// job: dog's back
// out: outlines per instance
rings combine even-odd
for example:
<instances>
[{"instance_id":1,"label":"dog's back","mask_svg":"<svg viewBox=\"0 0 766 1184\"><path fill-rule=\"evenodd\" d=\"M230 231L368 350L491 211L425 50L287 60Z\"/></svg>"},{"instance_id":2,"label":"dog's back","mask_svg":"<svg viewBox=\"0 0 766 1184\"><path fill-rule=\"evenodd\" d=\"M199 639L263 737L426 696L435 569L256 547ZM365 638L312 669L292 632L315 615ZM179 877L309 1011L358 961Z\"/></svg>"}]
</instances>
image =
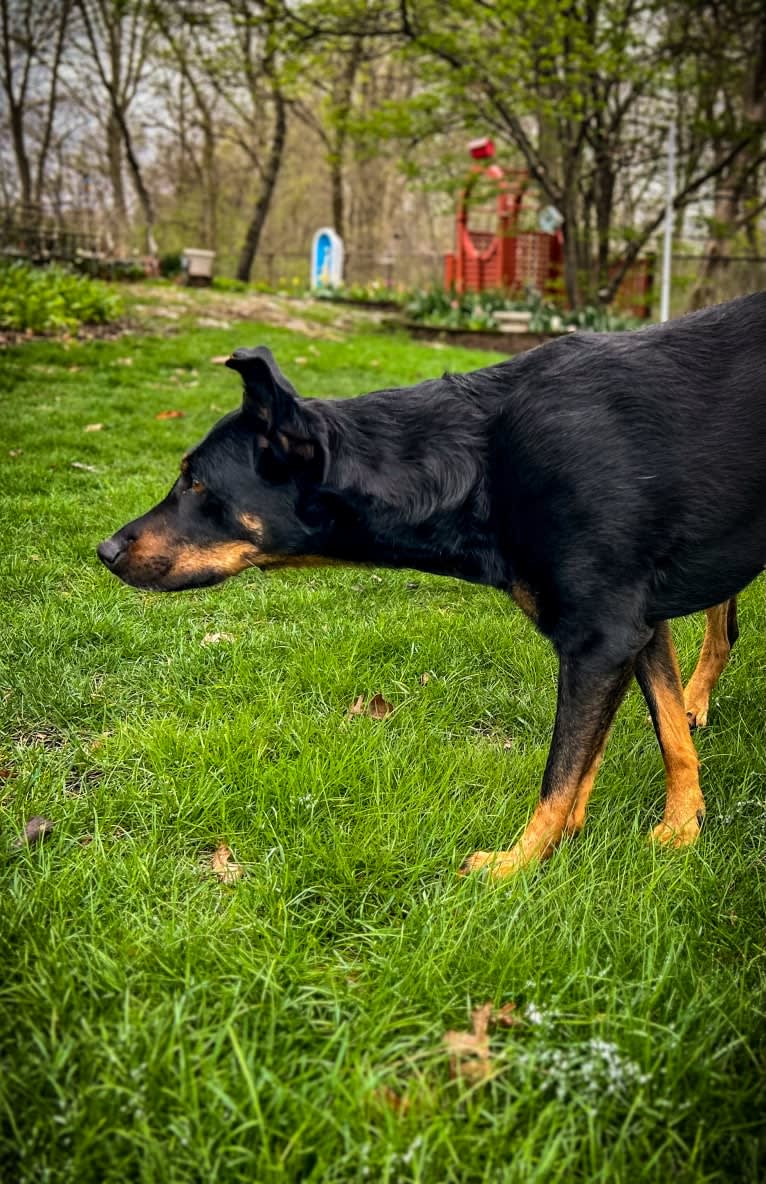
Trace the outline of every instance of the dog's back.
<instances>
[{"instance_id":1,"label":"dog's back","mask_svg":"<svg viewBox=\"0 0 766 1184\"><path fill-rule=\"evenodd\" d=\"M478 382L508 385L493 446L493 465L502 502L515 507L508 524L535 521L535 530L509 539L511 549L521 546L534 566L549 567L552 552L562 557L561 580L587 581L587 556L579 555L576 574L570 570L566 556L574 541L589 538L597 580L616 567L628 581L651 568L655 573L651 618L662 619L702 609L727 598L752 580L766 562L766 292L638 332L601 335L578 334L474 376Z\"/></svg>"}]
</instances>

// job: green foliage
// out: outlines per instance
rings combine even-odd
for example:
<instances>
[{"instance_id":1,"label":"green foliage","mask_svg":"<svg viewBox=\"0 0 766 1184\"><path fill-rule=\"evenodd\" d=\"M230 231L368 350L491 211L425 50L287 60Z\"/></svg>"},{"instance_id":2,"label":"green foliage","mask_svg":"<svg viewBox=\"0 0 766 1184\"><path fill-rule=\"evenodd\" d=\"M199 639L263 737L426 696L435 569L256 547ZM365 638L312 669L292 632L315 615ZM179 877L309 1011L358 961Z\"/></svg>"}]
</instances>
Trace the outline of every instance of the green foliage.
<instances>
[{"instance_id":1,"label":"green foliage","mask_svg":"<svg viewBox=\"0 0 766 1184\"><path fill-rule=\"evenodd\" d=\"M235 278L222 276L215 276L212 280L211 287L215 290L224 292L243 293L249 290L252 286L246 282Z\"/></svg>"},{"instance_id":2,"label":"green foliage","mask_svg":"<svg viewBox=\"0 0 766 1184\"><path fill-rule=\"evenodd\" d=\"M543 333L582 329L594 331L610 331L637 328L641 323L634 318L618 315L606 309L589 305L573 311L564 311L560 305L533 294L525 299L511 299L506 293L494 291L458 294L443 288L436 287L416 292L405 306L406 315L413 321L437 327L471 330L500 330L495 314L499 311L523 311L531 313L529 332Z\"/></svg>"},{"instance_id":3,"label":"green foliage","mask_svg":"<svg viewBox=\"0 0 766 1184\"><path fill-rule=\"evenodd\" d=\"M341 302L346 301L375 304L384 303L405 304L412 298L412 292L401 285L389 286L381 280L374 280L364 284L360 283L345 285L331 286L312 290L311 295L317 299Z\"/></svg>"},{"instance_id":4,"label":"green foliage","mask_svg":"<svg viewBox=\"0 0 766 1184\"><path fill-rule=\"evenodd\" d=\"M59 267L40 269L18 262L0 267L0 329L44 333L76 330L83 323L102 324L116 319L122 311L121 300L99 281L76 275Z\"/></svg>"},{"instance_id":5,"label":"green foliage","mask_svg":"<svg viewBox=\"0 0 766 1184\"><path fill-rule=\"evenodd\" d=\"M181 273L183 265L183 257L181 251L170 251L162 255L159 262L160 276L167 278L173 278Z\"/></svg>"},{"instance_id":6,"label":"green foliage","mask_svg":"<svg viewBox=\"0 0 766 1184\"><path fill-rule=\"evenodd\" d=\"M470 850L508 844L520 831L536 798L555 708L555 661L549 647L505 598L484 588L409 572L335 568L246 574L219 588L175 596L137 592L118 583L94 559L95 542L153 503L174 480L180 456L240 394L237 376L208 360L240 343L263 341L306 392L331 398L484 365L495 356L368 333L327 340L261 324L233 330L204 328L118 342L37 342L0 354L0 387L7 413L0 463L1 764L0 957L0 1177L11 1184L357 1184L752 1184L763 1179L763 805L763 579L741 597L741 640L716 692L711 725L697 736L709 815L696 848L656 851L645 839L662 810L662 761L639 693L629 695L616 722L584 831L542 868L496 888L454 873ZM451 1080L442 1035L470 1027L470 1010L487 1001L517 1003L520 1025L491 1032L492 1080ZM246 872L237 883L221 884L209 871L211 850L224 840ZM386 721L346 717L351 701L379 691L397 708ZM700 617L673 624L683 668L693 665L702 633ZM45 845L14 851L13 840L33 814L57 824ZM157 421L166 406L185 410L186 419Z\"/></svg>"}]
</instances>

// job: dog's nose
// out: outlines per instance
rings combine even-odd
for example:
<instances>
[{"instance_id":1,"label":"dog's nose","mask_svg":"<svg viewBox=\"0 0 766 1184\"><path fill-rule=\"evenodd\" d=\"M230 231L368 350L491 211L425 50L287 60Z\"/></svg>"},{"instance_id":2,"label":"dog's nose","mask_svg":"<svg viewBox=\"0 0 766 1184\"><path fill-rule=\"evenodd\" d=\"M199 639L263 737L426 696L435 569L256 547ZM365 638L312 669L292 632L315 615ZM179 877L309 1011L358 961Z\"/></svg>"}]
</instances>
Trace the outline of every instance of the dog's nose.
<instances>
[{"instance_id":1,"label":"dog's nose","mask_svg":"<svg viewBox=\"0 0 766 1184\"><path fill-rule=\"evenodd\" d=\"M97 548L97 554L101 561L108 567L113 567L116 562L126 549L127 543L117 536L114 536L101 542Z\"/></svg>"}]
</instances>

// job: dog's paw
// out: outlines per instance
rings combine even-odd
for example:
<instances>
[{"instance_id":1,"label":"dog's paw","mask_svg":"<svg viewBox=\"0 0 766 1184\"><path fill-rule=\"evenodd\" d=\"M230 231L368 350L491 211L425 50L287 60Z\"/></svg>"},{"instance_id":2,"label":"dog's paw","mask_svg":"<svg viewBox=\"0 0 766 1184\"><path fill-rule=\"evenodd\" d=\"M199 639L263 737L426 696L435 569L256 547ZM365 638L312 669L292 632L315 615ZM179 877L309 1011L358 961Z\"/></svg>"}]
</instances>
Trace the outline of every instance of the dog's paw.
<instances>
[{"instance_id":1,"label":"dog's paw","mask_svg":"<svg viewBox=\"0 0 766 1184\"><path fill-rule=\"evenodd\" d=\"M510 851L487 852L481 851L474 853L465 860L459 869L459 874L462 876L479 872L484 873L490 880L500 880L515 873L523 864L520 859L518 849L514 848Z\"/></svg>"},{"instance_id":2,"label":"dog's paw","mask_svg":"<svg viewBox=\"0 0 766 1184\"><path fill-rule=\"evenodd\" d=\"M704 809L700 808L690 817L683 820L665 820L653 829L650 836L652 840L663 845L679 849L693 844L697 839L704 820Z\"/></svg>"},{"instance_id":3,"label":"dog's paw","mask_svg":"<svg viewBox=\"0 0 766 1184\"><path fill-rule=\"evenodd\" d=\"M709 701L709 697L702 697L698 698L685 696L685 707L686 717L691 731L707 726L708 721Z\"/></svg>"}]
</instances>

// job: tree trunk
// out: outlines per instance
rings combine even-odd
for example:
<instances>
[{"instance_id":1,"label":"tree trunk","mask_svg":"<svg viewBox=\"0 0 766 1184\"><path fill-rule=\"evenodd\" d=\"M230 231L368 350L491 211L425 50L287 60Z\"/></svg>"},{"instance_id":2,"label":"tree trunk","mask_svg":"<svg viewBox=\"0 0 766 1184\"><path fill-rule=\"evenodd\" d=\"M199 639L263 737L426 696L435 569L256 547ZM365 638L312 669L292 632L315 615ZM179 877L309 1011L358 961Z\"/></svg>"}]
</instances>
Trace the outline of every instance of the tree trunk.
<instances>
[{"instance_id":1,"label":"tree trunk","mask_svg":"<svg viewBox=\"0 0 766 1184\"><path fill-rule=\"evenodd\" d=\"M691 310L701 309L715 302L716 282L719 274L728 262L730 239L736 221L739 203L732 172L719 177L716 184L713 216L710 229L710 236L706 245L703 262L696 282L689 298L689 306Z\"/></svg>"},{"instance_id":2,"label":"tree trunk","mask_svg":"<svg viewBox=\"0 0 766 1184\"><path fill-rule=\"evenodd\" d=\"M215 131L212 120L208 118L203 121L203 190L202 194L203 208L202 213L204 246L211 250L217 250L218 169L215 149L216 145Z\"/></svg>"},{"instance_id":3,"label":"tree trunk","mask_svg":"<svg viewBox=\"0 0 766 1184\"><path fill-rule=\"evenodd\" d=\"M127 248L125 233L128 220L123 178L122 139L119 126L111 113L107 122L107 156L112 197L112 231L113 249L117 255L124 255Z\"/></svg>"},{"instance_id":4,"label":"tree trunk","mask_svg":"<svg viewBox=\"0 0 766 1184\"><path fill-rule=\"evenodd\" d=\"M30 164L26 149L23 125L23 115L20 107L15 102L9 102L9 111L13 145L17 166L20 188L20 200L25 214L30 211L32 204L32 181Z\"/></svg>"},{"instance_id":5,"label":"tree trunk","mask_svg":"<svg viewBox=\"0 0 766 1184\"><path fill-rule=\"evenodd\" d=\"M240 281L249 282L253 264L276 184L282 160L286 137L287 118L286 113L286 103L280 92L275 89L274 93L275 109L275 124L270 153L264 172L262 187L254 211L252 219L248 227L238 263L236 276Z\"/></svg>"},{"instance_id":6,"label":"tree trunk","mask_svg":"<svg viewBox=\"0 0 766 1184\"><path fill-rule=\"evenodd\" d=\"M345 220L343 161L341 152L336 149L330 159L333 227L342 240L345 230L344 218Z\"/></svg>"},{"instance_id":7,"label":"tree trunk","mask_svg":"<svg viewBox=\"0 0 766 1184\"><path fill-rule=\"evenodd\" d=\"M7 98L10 128L20 187L21 203L26 213L32 202L32 179L29 159L26 149L24 133L24 107L27 71L22 81L18 100L14 92L14 74L11 56L11 31L9 18L10 14L8 3L4 0L0 5L0 15L2 22L2 32L0 38L2 46L3 70L3 88Z\"/></svg>"}]
</instances>

